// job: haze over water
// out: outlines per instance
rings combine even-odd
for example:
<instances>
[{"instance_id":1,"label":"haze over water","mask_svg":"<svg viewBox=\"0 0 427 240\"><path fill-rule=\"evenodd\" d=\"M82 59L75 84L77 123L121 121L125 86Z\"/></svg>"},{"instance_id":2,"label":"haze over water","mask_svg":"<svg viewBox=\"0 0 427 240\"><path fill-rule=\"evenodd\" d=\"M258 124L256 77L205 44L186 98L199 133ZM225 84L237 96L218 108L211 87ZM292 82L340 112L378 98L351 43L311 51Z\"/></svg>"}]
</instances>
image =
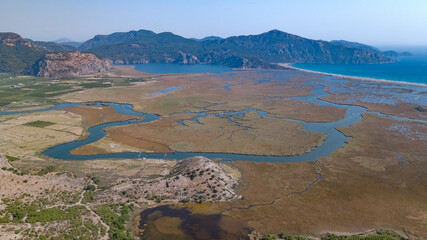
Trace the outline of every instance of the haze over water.
<instances>
[{"instance_id":1,"label":"haze over water","mask_svg":"<svg viewBox=\"0 0 427 240\"><path fill-rule=\"evenodd\" d=\"M416 47L408 50L414 55L412 56L405 56L394 58L397 62L382 64L301 64L295 64L292 66L299 68L314 71L350 76L371 78L397 81L401 82L405 82L427 84L427 47ZM402 49L394 49L400 51Z\"/></svg>"}]
</instances>

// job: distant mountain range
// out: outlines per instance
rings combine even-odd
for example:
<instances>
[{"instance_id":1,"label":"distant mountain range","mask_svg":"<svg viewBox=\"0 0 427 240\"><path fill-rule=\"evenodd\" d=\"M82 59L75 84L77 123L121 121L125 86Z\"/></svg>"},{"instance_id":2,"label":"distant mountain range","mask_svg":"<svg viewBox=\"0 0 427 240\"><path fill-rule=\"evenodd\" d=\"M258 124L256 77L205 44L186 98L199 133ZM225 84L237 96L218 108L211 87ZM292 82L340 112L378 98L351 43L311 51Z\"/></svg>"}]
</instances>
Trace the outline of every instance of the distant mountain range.
<instances>
[{"instance_id":1,"label":"distant mountain range","mask_svg":"<svg viewBox=\"0 0 427 240\"><path fill-rule=\"evenodd\" d=\"M100 57L111 59L116 64L157 63L208 64L221 64L236 68L277 68L276 63L319 63L342 64L357 64L386 63L394 61L387 56L396 56L408 53L399 53L392 51L383 52L373 47L358 43L340 40L330 42L318 40L312 40L276 30L256 35L238 36L223 38L212 36L201 39L191 39L182 37L169 32L157 33L147 30L138 30L140 31L119 32L108 35L98 35L82 44L65 39L59 39L53 42L34 41L25 39L14 33L0 33L0 71L13 72L26 72L34 63L48 52L80 51L93 53Z\"/></svg>"},{"instance_id":2,"label":"distant mountain range","mask_svg":"<svg viewBox=\"0 0 427 240\"><path fill-rule=\"evenodd\" d=\"M58 39L52 42L58 43L64 45L66 45L71 46L76 48L80 46L82 43L83 42L79 42L73 41L67 38L62 38Z\"/></svg>"},{"instance_id":3,"label":"distant mountain range","mask_svg":"<svg viewBox=\"0 0 427 240\"><path fill-rule=\"evenodd\" d=\"M77 48L73 46L55 42L51 41L47 42L43 41L34 41L30 39L26 39L44 50L50 52L59 52L72 51L76 51L77 49Z\"/></svg>"},{"instance_id":4,"label":"distant mountain range","mask_svg":"<svg viewBox=\"0 0 427 240\"><path fill-rule=\"evenodd\" d=\"M192 40L201 41L216 40L222 40L223 38L216 36L209 36L201 39L193 38L189 38Z\"/></svg>"},{"instance_id":5,"label":"distant mountain range","mask_svg":"<svg viewBox=\"0 0 427 240\"><path fill-rule=\"evenodd\" d=\"M142 30L104 35L98 35L79 46L79 50L92 52L100 56L108 58L117 64L150 63L175 63L192 64L196 63L213 64L222 64L238 68L259 68L274 67L274 63L325 63L348 64L357 64L391 62L391 59L380 53L328 42L308 39L276 30L256 35L230 37L223 39L192 40L167 32L157 34L147 30Z\"/></svg>"}]
</instances>

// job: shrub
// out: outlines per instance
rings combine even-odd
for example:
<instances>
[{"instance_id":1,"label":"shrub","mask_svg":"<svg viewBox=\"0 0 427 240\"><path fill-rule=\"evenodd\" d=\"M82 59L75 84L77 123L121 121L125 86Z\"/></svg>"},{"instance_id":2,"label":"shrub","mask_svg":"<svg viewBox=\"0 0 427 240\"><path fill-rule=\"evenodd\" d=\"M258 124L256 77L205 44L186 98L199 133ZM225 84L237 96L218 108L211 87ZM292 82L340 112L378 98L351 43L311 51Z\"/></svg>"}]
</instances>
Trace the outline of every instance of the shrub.
<instances>
[{"instance_id":1,"label":"shrub","mask_svg":"<svg viewBox=\"0 0 427 240\"><path fill-rule=\"evenodd\" d=\"M20 160L20 158L7 155L6 154L6 158L9 159L7 160L11 162L15 161Z\"/></svg>"},{"instance_id":2,"label":"shrub","mask_svg":"<svg viewBox=\"0 0 427 240\"><path fill-rule=\"evenodd\" d=\"M98 185L100 182L100 178L98 176L94 176L91 178L94 183Z\"/></svg>"},{"instance_id":3,"label":"shrub","mask_svg":"<svg viewBox=\"0 0 427 240\"><path fill-rule=\"evenodd\" d=\"M84 186L84 190L88 191L92 191L92 192L96 190L96 187L95 186L91 184L92 185L89 185L85 187Z\"/></svg>"},{"instance_id":4,"label":"shrub","mask_svg":"<svg viewBox=\"0 0 427 240\"><path fill-rule=\"evenodd\" d=\"M44 175L48 173L57 171L57 167L55 166L48 166L40 170L37 174L38 175Z\"/></svg>"},{"instance_id":5,"label":"shrub","mask_svg":"<svg viewBox=\"0 0 427 240\"><path fill-rule=\"evenodd\" d=\"M274 234L270 234L266 236L261 240L273 240L278 238L278 236Z\"/></svg>"},{"instance_id":6,"label":"shrub","mask_svg":"<svg viewBox=\"0 0 427 240\"><path fill-rule=\"evenodd\" d=\"M26 126L37 127L42 128L56 124L52 122L38 120L38 121L29 122L24 124Z\"/></svg>"},{"instance_id":7,"label":"shrub","mask_svg":"<svg viewBox=\"0 0 427 240\"><path fill-rule=\"evenodd\" d=\"M94 195L93 191L87 191L86 193L85 191L82 201L83 204L90 202L94 200Z\"/></svg>"},{"instance_id":8,"label":"shrub","mask_svg":"<svg viewBox=\"0 0 427 240\"><path fill-rule=\"evenodd\" d=\"M130 218L129 211L130 213L131 208L125 204L116 205L112 204L108 205L102 205L98 207L95 211L101 218L106 224L110 226L109 234L110 240L129 240L133 239L131 233L126 229L125 224Z\"/></svg>"}]
</instances>

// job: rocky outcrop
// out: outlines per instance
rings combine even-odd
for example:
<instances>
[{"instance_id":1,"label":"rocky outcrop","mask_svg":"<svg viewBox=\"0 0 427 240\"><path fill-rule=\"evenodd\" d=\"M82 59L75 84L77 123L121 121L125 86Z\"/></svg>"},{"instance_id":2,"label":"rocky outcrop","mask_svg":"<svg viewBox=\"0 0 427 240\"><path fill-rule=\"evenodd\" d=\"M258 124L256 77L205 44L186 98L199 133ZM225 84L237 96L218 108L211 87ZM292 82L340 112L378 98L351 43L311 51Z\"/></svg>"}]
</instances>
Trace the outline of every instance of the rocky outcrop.
<instances>
[{"instance_id":1,"label":"rocky outcrop","mask_svg":"<svg viewBox=\"0 0 427 240\"><path fill-rule=\"evenodd\" d=\"M9 162L5 155L1 154L0 155L0 169L7 169L12 168L12 166Z\"/></svg>"},{"instance_id":2,"label":"rocky outcrop","mask_svg":"<svg viewBox=\"0 0 427 240\"><path fill-rule=\"evenodd\" d=\"M34 66L34 74L39 77L60 78L66 78L77 77L89 74L107 72L111 67L111 61L106 59L101 59L91 53L84 53L76 51L74 52L68 52L48 53L43 57L39 60L38 60Z\"/></svg>"},{"instance_id":3,"label":"rocky outcrop","mask_svg":"<svg viewBox=\"0 0 427 240\"><path fill-rule=\"evenodd\" d=\"M238 170L213 161L204 157L198 156L178 161L176 165L169 171L163 173L163 176L156 179L151 179L148 181L144 179L133 179L128 181L122 182L108 190L98 196L99 200L112 198L117 200L123 198L123 193L133 196L137 196L143 200L147 201L150 203L166 200L170 202L176 202L180 201L185 202L189 201L194 202L220 202L242 197L235 193L234 189L239 180L232 176L231 172Z\"/></svg>"},{"instance_id":4,"label":"rocky outcrop","mask_svg":"<svg viewBox=\"0 0 427 240\"><path fill-rule=\"evenodd\" d=\"M208 202L227 201L236 198L240 198L240 196L235 193L233 188L237 185L237 179L235 179L219 164L207 158L200 156L180 160L175 167L170 171L169 178L164 179L155 184L146 187L145 191L149 193L166 196L181 201L204 202Z\"/></svg>"},{"instance_id":5,"label":"rocky outcrop","mask_svg":"<svg viewBox=\"0 0 427 240\"><path fill-rule=\"evenodd\" d=\"M195 56L191 54L187 54L181 51L179 51L179 56L177 60L175 60L183 64L200 64L200 63L199 59Z\"/></svg>"}]
</instances>

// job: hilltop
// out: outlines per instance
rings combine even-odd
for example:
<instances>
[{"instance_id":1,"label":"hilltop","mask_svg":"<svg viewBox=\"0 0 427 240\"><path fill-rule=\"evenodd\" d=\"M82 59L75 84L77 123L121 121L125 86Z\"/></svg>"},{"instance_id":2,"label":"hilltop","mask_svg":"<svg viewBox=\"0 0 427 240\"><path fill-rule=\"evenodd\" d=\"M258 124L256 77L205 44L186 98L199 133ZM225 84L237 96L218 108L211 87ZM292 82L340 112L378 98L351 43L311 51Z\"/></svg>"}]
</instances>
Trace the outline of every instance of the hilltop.
<instances>
[{"instance_id":1,"label":"hilltop","mask_svg":"<svg viewBox=\"0 0 427 240\"><path fill-rule=\"evenodd\" d=\"M106 191L98 195L97 198L100 202L110 198L121 199L121 193L124 191L131 195L137 196L143 201L150 203L161 200L167 199L168 202L219 202L229 201L232 199L238 199L242 197L237 195L234 189L238 183L237 178L233 175L241 176L239 171L227 165L213 161L207 158L200 156L196 156L179 161L170 169L164 171L162 176L151 180L150 184L145 184L146 178L125 180Z\"/></svg>"},{"instance_id":2,"label":"hilltop","mask_svg":"<svg viewBox=\"0 0 427 240\"><path fill-rule=\"evenodd\" d=\"M46 51L39 47L33 43L23 38L19 35L15 33L0 33L0 72L5 72L20 73L25 71L37 60L43 56Z\"/></svg>"}]
</instances>

